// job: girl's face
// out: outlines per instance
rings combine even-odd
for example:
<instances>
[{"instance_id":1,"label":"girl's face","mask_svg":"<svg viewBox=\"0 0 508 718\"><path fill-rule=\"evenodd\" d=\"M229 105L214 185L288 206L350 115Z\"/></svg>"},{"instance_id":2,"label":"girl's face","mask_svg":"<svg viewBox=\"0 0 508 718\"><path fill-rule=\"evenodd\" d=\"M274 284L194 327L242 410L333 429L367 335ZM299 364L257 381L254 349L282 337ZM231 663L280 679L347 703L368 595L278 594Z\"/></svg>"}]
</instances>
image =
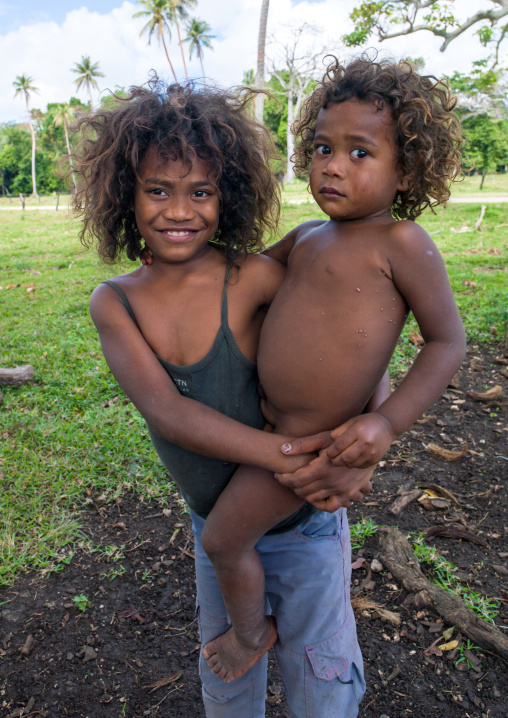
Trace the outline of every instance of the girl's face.
<instances>
[{"instance_id":1,"label":"girl's face","mask_svg":"<svg viewBox=\"0 0 508 718\"><path fill-rule=\"evenodd\" d=\"M146 244L150 248L155 262L181 263L194 259L209 249L208 243L217 230L219 222L219 190L211 174L209 164L195 155L191 159L190 167L181 161L170 159L164 162L152 147L147 153L142 161L135 190L134 209L137 226Z\"/></svg>"}]
</instances>

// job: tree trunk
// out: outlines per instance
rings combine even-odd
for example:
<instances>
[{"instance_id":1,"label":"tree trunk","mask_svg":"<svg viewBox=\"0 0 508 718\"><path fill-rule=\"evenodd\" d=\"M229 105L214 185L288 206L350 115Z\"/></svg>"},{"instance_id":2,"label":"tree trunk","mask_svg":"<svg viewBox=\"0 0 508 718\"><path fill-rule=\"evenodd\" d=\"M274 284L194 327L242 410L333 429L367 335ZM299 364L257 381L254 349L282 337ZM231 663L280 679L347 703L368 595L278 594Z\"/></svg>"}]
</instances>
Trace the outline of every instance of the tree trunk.
<instances>
[{"instance_id":1,"label":"tree trunk","mask_svg":"<svg viewBox=\"0 0 508 718\"><path fill-rule=\"evenodd\" d=\"M256 88L260 90L264 90L265 51L266 33L269 4L269 0L263 0L260 19L258 38L257 71L256 74ZM256 97L255 106L255 113L256 119L259 123L263 123L264 95L260 94Z\"/></svg>"},{"instance_id":2,"label":"tree trunk","mask_svg":"<svg viewBox=\"0 0 508 718\"><path fill-rule=\"evenodd\" d=\"M172 64L169 56L166 44L164 39L164 35L162 33L161 35L163 44L166 56L172 72L175 82L177 82L177 78Z\"/></svg>"},{"instance_id":3,"label":"tree trunk","mask_svg":"<svg viewBox=\"0 0 508 718\"><path fill-rule=\"evenodd\" d=\"M38 196L36 182L35 157L36 146L35 135L31 118L28 99L28 94L26 94L26 103L28 116L28 120L31 134L32 144L31 164L32 178L32 196L34 197Z\"/></svg>"},{"instance_id":4,"label":"tree trunk","mask_svg":"<svg viewBox=\"0 0 508 718\"><path fill-rule=\"evenodd\" d=\"M94 110L93 100L92 98L91 87L91 83L89 82L87 82L87 86L90 100L90 107L92 114Z\"/></svg>"},{"instance_id":5,"label":"tree trunk","mask_svg":"<svg viewBox=\"0 0 508 718\"><path fill-rule=\"evenodd\" d=\"M206 86L206 82L204 69L202 52L198 44L197 52L198 50L198 55L200 60L202 71L203 80L204 86Z\"/></svg>"},{"instance_id":6,"label":"tree trunk","mask_svg":"<svg viewBox=\"0 0 508 718\"><path fill-rule=\"evenodd\" d=\"M295 179L294 167L291 160L294 150L294 137L291 130L291 126L293 125L295 113L294 108L294 91L293 80L292 80L288 89L288 109L287 132L287 164L285 181L289 183L294 183Z\"/></svg>"},{"instance_id":7,"label":"tree trunk","mask_svg":"<svg viewBox=\"0 0 508 718\"><path fill-rule=\"evenodd\" d=\"M483 187L483 186L485 179L486 175L486 171L483 171L481 177L482 177L480 187L479 189L481 190Z\"/></svg>"},{"instance_id":8,"label":"tree trunk","mask_svg":"<svg viewBox=\"0 0 508 718\"><path fill-rule=\"evenodd\" d=\"M186 79L188 82L188 76L183 47L180 33L179 24L175 15L175 22L177 30L179 44L180 46L184 69Z\"/></svg>"},{"instance_id":9,"label":"tree trunk","mask_svg":"<svg viewBox=\"0 0 508 718\"><path fill-rule=\"evenodd\" d=\"M65 135L67 149L69 157L69 162L74 186L75 190L77 185L76 180L74 170L69 139L68 134L67 126L65 118L63 122Z\"/></svg>"}]
</instances>

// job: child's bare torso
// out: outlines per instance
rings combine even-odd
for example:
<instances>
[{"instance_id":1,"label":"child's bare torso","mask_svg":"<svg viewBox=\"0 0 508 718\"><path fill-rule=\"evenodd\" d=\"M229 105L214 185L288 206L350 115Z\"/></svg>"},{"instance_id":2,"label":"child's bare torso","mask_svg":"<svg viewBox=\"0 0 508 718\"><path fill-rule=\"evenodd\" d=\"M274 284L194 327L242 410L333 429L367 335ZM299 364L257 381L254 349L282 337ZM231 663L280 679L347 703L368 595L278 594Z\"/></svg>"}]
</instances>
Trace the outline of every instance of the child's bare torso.
<instances>
[{"instance_id":1,"label":"child's bare torso","mask_svg":"<svg viewBox=\"0 0 508 718\"><path fill-rule=\"evenodd\" d=\"M258 352L258 365L260 380L267 397L263 409L266 418L278 431L296 435L306 435L336 426L361 413L385 371L407 317L407 305L392 280L388 258L390 237L395 221L369 223L364 221L308 223L299 230L289 258L286 280L273 302L263 325Z\"/></svg>"}]
</instances>

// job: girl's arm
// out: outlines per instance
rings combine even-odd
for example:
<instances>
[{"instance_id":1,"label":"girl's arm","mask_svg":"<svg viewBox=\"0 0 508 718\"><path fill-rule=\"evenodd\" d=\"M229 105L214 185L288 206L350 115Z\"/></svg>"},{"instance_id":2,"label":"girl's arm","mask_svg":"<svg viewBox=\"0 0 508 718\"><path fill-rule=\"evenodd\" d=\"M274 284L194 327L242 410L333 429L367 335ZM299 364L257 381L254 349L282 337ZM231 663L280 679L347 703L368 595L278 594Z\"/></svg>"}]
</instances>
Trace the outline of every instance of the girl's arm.
<instances>
[{"instance_id":1,"label":"girl's arm","mask_svg":"<svg viewBox=\"0 0 508 718\"><path fill-rule=\"evenodd\" d=\"M393 440L405 431L439 398L462 363L466 348L465 332L453 296L444 263L436 246L422 228L409 221L402 221L394 224L392 250L389 258L395 285L405 299L417 322L425 344L406 376L395 391L373 412L355 418L331 432L334 442L326 451L334 464L360 468L376 462L384 455Z\"/></svg>"},{"instance_id":2,"label":"girl's arm","mask_svg":"<svg viewBox=\"0 0 508 718\"><path fill-rule=\"evenodd\" d=\"M254 429L229 418L205 405L181 395L132 320L115 291L103 283L93 292L90 303L90 313L99 333L102 349L109 367L121 387L157 435L186 449L198 453L232 462L256 465L272 471L293 471L307 463L312 456L285 457L279 447L290 438Z\"/></svg>"}]
</instances>

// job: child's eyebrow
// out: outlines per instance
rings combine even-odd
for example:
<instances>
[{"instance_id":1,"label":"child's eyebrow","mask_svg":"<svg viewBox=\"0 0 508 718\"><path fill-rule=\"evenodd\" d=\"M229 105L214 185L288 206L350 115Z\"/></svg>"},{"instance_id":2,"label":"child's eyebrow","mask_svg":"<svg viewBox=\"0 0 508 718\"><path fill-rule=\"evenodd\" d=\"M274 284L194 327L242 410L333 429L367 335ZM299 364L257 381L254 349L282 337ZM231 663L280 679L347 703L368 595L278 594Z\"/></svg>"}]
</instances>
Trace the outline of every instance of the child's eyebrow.
<instances>
[{"instance_id":1,"label":"child's eyebrow","mask_svg":"<svg viewBox=\"0 0 508 718\"><path fill-rule=\"evenodd\" d=\"M361 143L359 144L369 145L376 148L379 144L367 136L359 134L352 133L344 136L346 140ZM317 141L325 142L330 140L326 135L320 133L316 133L314 139L315 143Z\"/></svg>"}]
</instances>

